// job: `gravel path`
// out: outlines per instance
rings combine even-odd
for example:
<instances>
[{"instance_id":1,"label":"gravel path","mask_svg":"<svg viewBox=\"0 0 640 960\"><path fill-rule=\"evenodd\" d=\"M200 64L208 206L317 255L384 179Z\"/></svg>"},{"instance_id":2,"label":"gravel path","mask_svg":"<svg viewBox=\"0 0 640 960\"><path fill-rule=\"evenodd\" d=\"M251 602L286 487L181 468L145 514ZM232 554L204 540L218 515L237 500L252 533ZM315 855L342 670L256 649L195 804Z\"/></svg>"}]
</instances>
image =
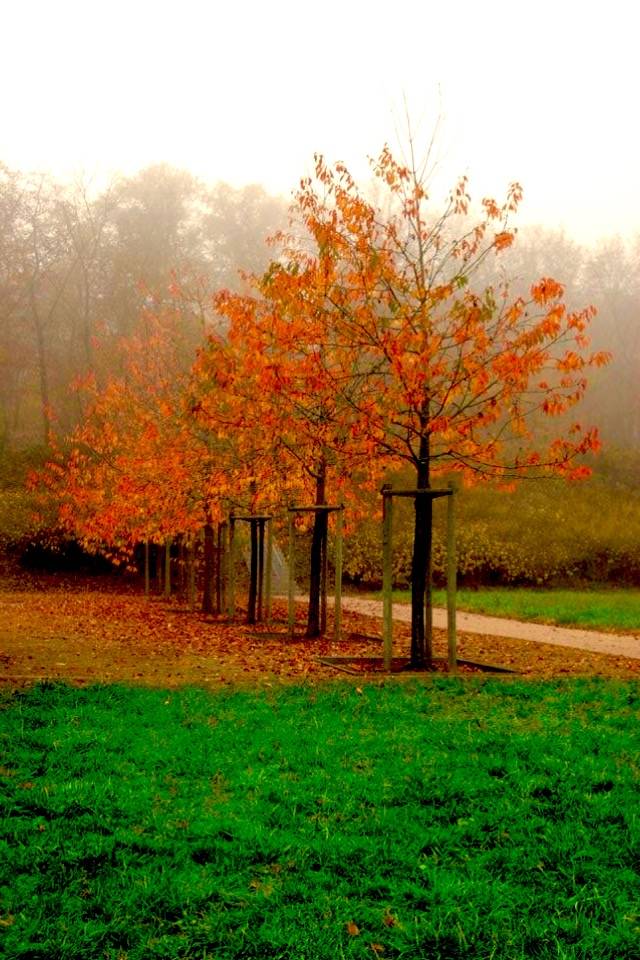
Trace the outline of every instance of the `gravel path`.
<instances>
[{"instance_id":1,"label":"gravel path","mask_svg":"<svg viewBox=\"0 0 640 960\"><path fill-rule=\"evenodd\" d=\"M633 635L622 635L570 628L566 628L474 614L457 611L457 628L460 632L518 639L574 648L597 653L611 654L629 659L640 659L640 637ZM382 618L382 602L354 597L342 597L344 608L369 616ZM393 619L403 622L411 622L410 604L395 603L393 607ZM447 620L446 611L437 607L434 611L434 627L446 630Z\"/></svg>"}]
</instances>

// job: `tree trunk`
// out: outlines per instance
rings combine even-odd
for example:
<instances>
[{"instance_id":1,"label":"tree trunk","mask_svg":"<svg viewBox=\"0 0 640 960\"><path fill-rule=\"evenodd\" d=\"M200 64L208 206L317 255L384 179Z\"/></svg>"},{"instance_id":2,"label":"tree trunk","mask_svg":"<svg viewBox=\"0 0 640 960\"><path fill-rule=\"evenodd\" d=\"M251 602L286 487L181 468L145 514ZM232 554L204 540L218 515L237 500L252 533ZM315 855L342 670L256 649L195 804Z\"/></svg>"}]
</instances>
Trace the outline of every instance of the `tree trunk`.
<instances>
[{"instance_id":1,"label":"tree trunk","mask_svg":"<svg viewBox=\"0 0 640 960\"><path fill-rule=\"evenodd\" d=\"M323 603L323 567L326 561L327 525L328 516L326 509L315 513L311 548L309 602L306 638L316 638L322 635L322 620L321 611ZM316 505L324 505L326 501L326 465L322 462L316 478Z\"/></svg>"},{"instance_id":2,"label":"tree trunk","mask_svg":"<svg viewBox=\"0 0 640 960\"><path fill-rule=\"evenodd\" d=\"M429 669L432 664L432 584L431 580L432 554L432 532L433 500L427 496L416 496L415 503L414 545L413 550L411 586L411 668L416 669ZM417 489L428 489L430 478L428 437L421 437L420 456L417 474ZM425 599L426 603L426 625L425 622Z\"/></svg>"}]
</instances>

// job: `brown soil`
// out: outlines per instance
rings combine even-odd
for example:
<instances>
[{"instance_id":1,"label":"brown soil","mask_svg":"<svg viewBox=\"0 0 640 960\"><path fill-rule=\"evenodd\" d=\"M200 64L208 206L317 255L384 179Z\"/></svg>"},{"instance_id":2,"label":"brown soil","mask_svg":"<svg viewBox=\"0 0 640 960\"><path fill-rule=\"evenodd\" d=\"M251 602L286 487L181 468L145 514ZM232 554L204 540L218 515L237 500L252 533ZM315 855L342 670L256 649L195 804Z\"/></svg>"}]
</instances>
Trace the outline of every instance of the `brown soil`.
<instances>
[{"instance_id":1,"label":"brown soil","mask_svg":"<svg viewBox=\"0 0 640 960\"><path fill-rule=\"evenodd\" d=\"M17 685L50 679L82 684L94 682L123 682L159 686L193 685L217 688L230 684L312 682L357 676L381 676L381 620L346 610L343 615L343 641L287 639L283 603L274 604L275 625L252 628L191 612L183 605L154 598L146 601L137 588L118 581L92 581L56 576L20 576L0 577L0 684ZM458 658L475 663L499 665L527 677L549 677L582 674L612 677L640 677L640 660L533 642L464 632L458 638ZM394 624L395 665L406 665L409 649L409 625ZM446 634L435 630L434 653L436 671L446 670ZM302 634L305 611L301 604L296 610ZM393 677L416 677L415 673L397 669ZM344 658L329 666L318 658ZM476 672L474 667L461 667L460 672ZM378 658L377 664L366 658Z\"/></svg>"}]
</instances>

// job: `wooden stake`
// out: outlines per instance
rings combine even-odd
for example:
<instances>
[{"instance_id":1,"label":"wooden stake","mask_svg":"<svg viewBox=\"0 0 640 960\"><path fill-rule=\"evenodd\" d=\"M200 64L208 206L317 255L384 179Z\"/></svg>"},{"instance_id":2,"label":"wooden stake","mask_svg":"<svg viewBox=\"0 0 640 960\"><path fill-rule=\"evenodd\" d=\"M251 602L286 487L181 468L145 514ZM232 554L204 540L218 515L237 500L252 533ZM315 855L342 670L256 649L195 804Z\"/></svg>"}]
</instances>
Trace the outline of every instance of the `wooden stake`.
<instances>
[{"instance_id":1,"label":"wooden stake","mask_svg":"<svg viewBox=\"0 0 640 960\"><path fill-rule=\"evenodd\" d=\"M341 610L342 576L343 557L342 550L342 533L344 504L340 504L340 508L337 512L337 524L335 550L334 621L334 641L339 644L341 637Z\"/></svg>"},{"instance_id":2,"label":"wooden stake","mask_svg":"<svg viewBox=\"0 0 640 960\"><path fill-rule=\"evenodd\" d=\"M226 586L227 578L222 575L225 568L225 549L226 539L225 535L227 526L225 522L218 523L216 559L217 557L216 572L216 613L219 615L227 609L227 593Z\"/></svg>"},{"instance_id":3,"label":"wooden stake","mask_svg":"<svg viewBox=\"0 0 640 960\"><path fill-rule=\"evenodd\" d=\"M165 541L165 554L164 577L164 595L166 599L169 599L171 594L171 547L172 541L170 537L167 537Z\"/></svg>"},{"instance_id":4,"label":"wooden stake","mask_svg":"<svg viewBox=\"0 0 640 960\"><path fill-rule=\"evenodd\" d=\"M265 601L266 605L266 621L270 624L272 620L272 590L273 568L273 533L271 519L267 523L267 551L265 591L266 597Z\"/></svg>"},{"instance_id":5,"label":"wooden stake","mask_svg":"<svg viewBox=\"0 0 640 960\"><path fill-rule=\"evenodd\" d=\"M392 591L393 587L392 568L392 502L391 489L389 485L385 485L382 490L383 496L383 625L383 657L385 670L389 671L391 667L393 638L392 639L393 626L392 622L393 610L393 604Z\"/></svg>"},{"instance_id":6,"label":"wooden stake","mask_svg":"<svg viewBox=\"0 0 640 960\"><path fill-rule=\"evenodd\" d=\"M229 618L234 620L235 614L235 552L234 533L235 519L232 514L229 518L228 577L228 604Z\"/></svg>"},{"instance_id":7,"label":"wooden stake","mask_svg":"<svg viewBox=\"0 0 640 960\"><path fill-rule=\"evenodd\" d=\"M250 571L249 590L247 616L247 624L256 624L256 605L258 589L258 521L254 519L250 519Z\"/></svg>"},{"instance_id":8,"label":"wooden stake","mask_svg":"<svg viewBox=\"0 0 640 960\"><path fill-rule=\"evenodd\" d=\"M291 511L289 514L289 527L288 531L289 537L289 555L288 608L288 626L289 638L293 641L295 629L295 542L294 515Z\"/></svg>"},{"instance_id":9,"label":"wooden stake","mask_svg":"<svg viewBox=\"0 0 640 960\"><path fill-rule=\"evenodd\" d=\"M155 567L156 593L161 596L163 592L163 565L164 559L163 554L163 550L159 544L157 544L155 552Z\"/></svg>"},{"instance_id":10,"label":"wooden stake","mask_svg":"<svg viewBox=\"0 0 640 960\"><path fill-rule=\"evenodd\" d=\"M193 533L189 533L187 552L188 589L189 607L191 612L195 610L196 594L195 569L195 538Z\"/></svg>"},{"instance_id":11,"label":"wooden stake","mask_svg":"<svg viewBox=\"0 0 640 960\"><path fill-rule=\"evenodd\" d=\"M456 492L454 484L450 483L451 493L447 506L447 617L448 639L449 670L453 673L457 671L457 634L456 615L457 565L455 535L455 496Z\"/></svg>"},{"instance_id":12,"label":"wooden stake","mask_svg":"<svg viewBox=\"0 0 640 960\"><path fill-rule=\"evenodd\" d=\"M324 533L320 551L320 636L324 637L326 635L327 615L327 592L328 570L327 541L328 543L328 525L327 514L325 514L325 518L323 522L324 529Z\"/></svg>"},{"instance_id":13,"label":"wooden stake","mask_svg":"<svg viewBox=\"0 0 640 960\"><path fill-rule=\"evenodd\" d=\"M150 596L150 574L149 565L150 561L149 552L149 541L145 539L144 548L144 586L145 598L148 600Z\"/></svg>"}]
</instances>

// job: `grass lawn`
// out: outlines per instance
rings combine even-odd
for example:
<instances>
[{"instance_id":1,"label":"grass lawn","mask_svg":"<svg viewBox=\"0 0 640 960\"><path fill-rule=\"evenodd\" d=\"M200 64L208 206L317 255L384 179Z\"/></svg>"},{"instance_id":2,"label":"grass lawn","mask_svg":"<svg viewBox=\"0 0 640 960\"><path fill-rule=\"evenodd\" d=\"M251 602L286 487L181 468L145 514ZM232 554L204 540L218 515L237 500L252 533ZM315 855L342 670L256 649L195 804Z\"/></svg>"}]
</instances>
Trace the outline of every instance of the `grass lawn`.
<instances>
[{"instance_id":1,"label":"grass lawn","mask_svg":"<svg viewBox=\"0 0 640 960\"><path fill-rule=\"evenodd\" d=\"M497 588L460 589L458 593L458 606L460 610L490 615L562 625L633 633L640 630L640 591L632 589L596 588L588 590L568 589ZM410 602L410 591L394 591L394 601ZM446 593L438 589L435 593L435 605L446 606ZM376 599L381 599L381 594L376 594Z\"/></svg>"},{"instance_id":2,"label":"grass lawn","mask_svg":"<svg viewBox=\"0 0 640 960\"><path fill-rule=\"evenodd\" d=\"M555 958L637 958L640 933L640 849L638 724L640 685L632 682L581 680L547 683L437 678L429 682L357 687L340 683L257 692L159 691L112 686L81 689L47 684L1 696L0 709L0 954L10 960L148 960L152 958L335 960L339 958Z\"/></svg>"}]
</instances>

